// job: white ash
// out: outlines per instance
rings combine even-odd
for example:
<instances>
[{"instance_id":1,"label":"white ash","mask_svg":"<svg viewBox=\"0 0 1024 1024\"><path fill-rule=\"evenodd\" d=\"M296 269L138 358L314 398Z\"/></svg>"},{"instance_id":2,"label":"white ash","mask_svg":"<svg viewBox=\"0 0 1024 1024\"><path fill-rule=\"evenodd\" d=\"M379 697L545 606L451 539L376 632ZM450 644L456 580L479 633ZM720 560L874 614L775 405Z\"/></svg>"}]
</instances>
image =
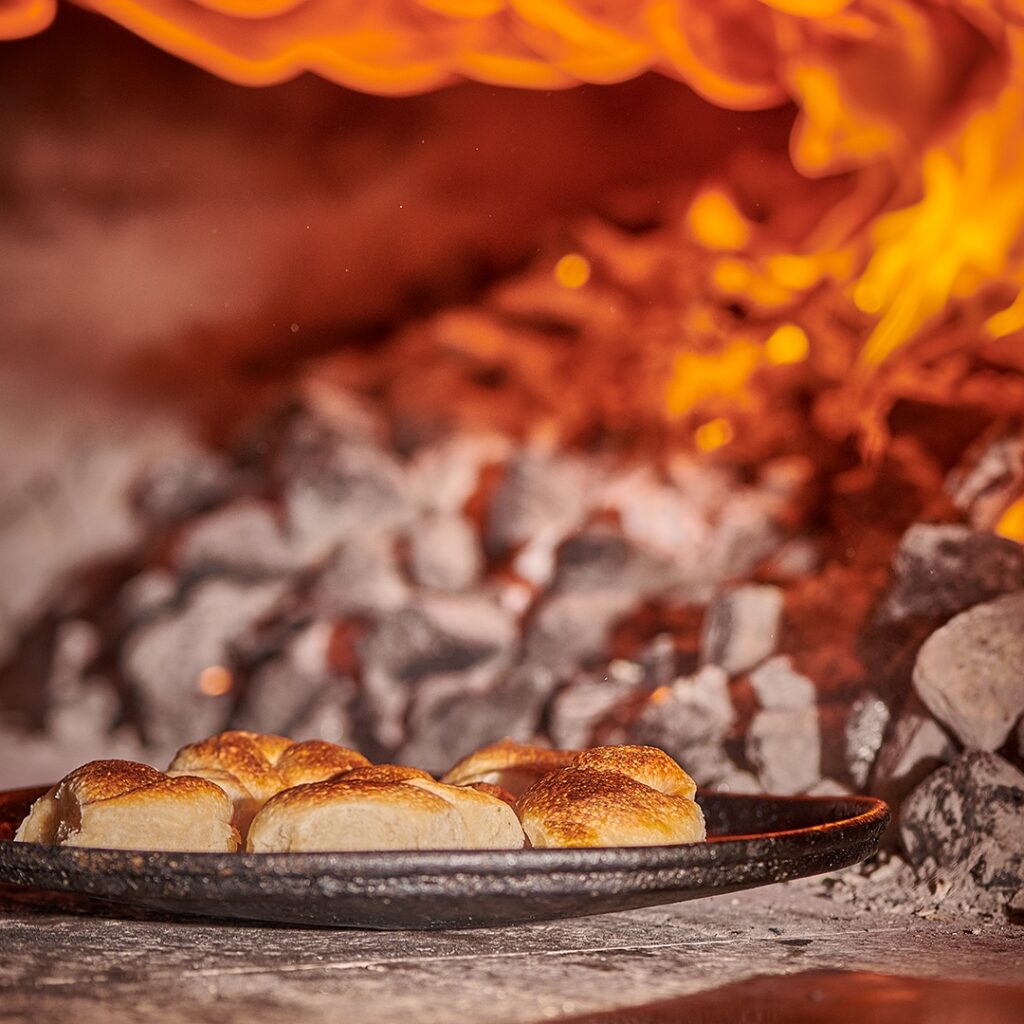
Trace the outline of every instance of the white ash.
<instances>
[{"instance_id":1,"label":"white ash","mask_svg":"<svg viewBox=\"0 0 1024 1024\"><path fill-rule=\"evenodd\" d=\"M718 666L706 666L691 676L678 678L668 687L663 687L651 695L629 733L630 742L647 744L660 747L680 762L701 785L711 784L735 768L724 752L724 741L737 716L729 694L727 674Z\"/></svg>"},{"instance_id":2,"label":"white ash","mask_svg":"<svg viewBox=\"0 0 1024 1024\"><path fill-rule=\"evenodd\" d=\"M875 694L868 692L854 701L848 714L844 730L846 765L850 777L858 789L863 789L867 784L872 769L882 745L891 715L890 709L884 700Z\"/></svg>"},{"instance_id":3,"label":"white ash","mask_svg":"<svg viewBox=\"0 0 1024 1024\"><path fill-rule=\"evenodd\" d=\"M608 527L594 527L579 532L566 540L558 550L553 585L558 591L588 591L618 589L630 591L641 597L646 597L667 591L680 579L675 563L649 553L634 545L618 531Z\"/></svg>"},{"instance_id":4,"label":"white ash","mask_svg":"<svg viewBox=\"0 0 1024 1024\"><path fill-rule=\"evenodd\" d=\"M316 422L324 425L332 435L353 442L376 446L385 446L389 432L387 421L380 410L358 395L338 387L331 382L311 373L298 384L302 405L307 408Z\"/></svg>"},{"instance_id":5,"label":"white ash","mask_svg":"<svg viewBox=\"0 0 1024 1024\"><path fill-rule=\"evenodd\" d=\"M772 654L776 646L783 608L783 593L779 588L768 585L748 584L733 589L722 595L711 605L706 615L701 642L701 656L704 663L719 665L731 675L736 675L752 668Z\"/></svg>"},{"instance_id":6,"label":"white ash","mask_svg":"<svg viewBox=\"0 0 1024 1024\"><path fill-rule=\"evenodd\" d=\"M517 550L513 558L512 566L517 575L537 588L548 588L555 574L558 548L563 538L555 527L540 530Z\"/></svg>"},{"instance_id":7,"label":"white ash","mask_svg":"<svg viewBox=\"0 0 1024 1024\"><path fill-rule=\"evenodd\" d=\"M824 558L820 543L809 537L796 537L783 543L766 564L766 571L773 579L796 580L814 573L820 570Z\"/></svg>"},{"instance_id":8,"label":"white ash","mask_svg":"<svg viewBox=\"0 0 1024 1024\"><path fill-rule=\"evenodd\" d=\"M331 626L324 622L315 622L295 633L287 642L280 656L262 664L252 673L231 723L236 727L257 732L293 735L297 724L319 698L323 690L336 681L328 666L328 647L331 636Z\"/></svg>"},{"instance_id":9,"label":"white ash","mask_svg":"<svg viewBox=\"0 0 1024 1024\"><path fill-rule=\"evenodd\" d=\"M559 537L567 536L580 525L588 504L588 492L593 488L592 471L578 459L525 450L506 465L505 475L493 496L486 525L485 542L488 550L499 556L530 540L540 530L548 531Z\"/></svg>"},{"instance_id":10,"label":"white ash","mask_svg":"<svg viewBox=\"0 0 1024 1024\"><path fill-rule=\"evenodd\" d=\"M795 670L789 656L777 656L763 663L749 675L749 679L762 708L776 710L802 709L815 706L816 691L812 681Z\"/></svg>"},{"instance_id":11,"label":"white ash","mask_svg":"<svg viewBox=\"0 0 1024 1024\"><path fill-rule=\"evenodd\" d=\"M130 624L136 624L166 609L177 597L179 586L178 578L168 570L160 568L146 570L130 578L121 588L117 597L117 610L124 621Z\"/></svg>"},{"instance_id":12,"label":"white ash","mask_svg":"<svg viewBox=\"0 0 1024 1024\"><path fill-rule=\"evenodd\" d=\"M135 489L136 501L141 511L152 520L175 520L187 518L212 507L228 497L236 487L235 474L232 468L221 455L206 449L191 448L164 456L148 465Z\"/></svg>"},{"instance_id":13,"label":"white ash","mask_svg":"<svg viewBox=\"0 0 1024 1024\"><path fill-rule=\"evenodd\" d=\"M99 632L91 624L81 620L70 620L59 625L56 631L51 671L47 684L48 700L45 723L47 731L61 744L90 742L98 746L103 738L111 733L121 715L120 701L110 681L92 671L92 666L100 651L102 641Z\"/></svg>"},{"instance_id":14,"label":"white ash","mask_svg":"<svg viewBox=\"0 0 1024 1024\"><path fill-rule=\"evenodd\" d=\"M746 734L746 757L755 768L761 788L770 793L791 794L806 792L821 782L821 738L813 682L795 671L788 657L776 657L765 663L750 675L750 681L762 707L753 717Z\"/></svg>"},{"instance_id":15,"label":"white ash","mask_svg":"<svg viewBox=\"0 0 1024 1024\"><path fill-rule=\"evenodd\" d=\"M659 480L651 470L644 467L611 476L601 487L600 503L618 513L625 536L646 550L679 560L685 569L696 552L704 550L708 545L711 518L721 506L709 500L704 504L695 486L675 485ZM715 497L722 497L719 489L715 488Z\"/></svg>"},{"instance_id":16,"label":"white ash","mask_svg":"<svg viewBox=\"0 0 1024 1024\"><path fill-rule=\"evenodd\" d=\"M905 532L893 561L893 581L881 607L881 617L890 621L899 621L913 616L930 617L947 617L986 600L1024 588L1024 546L989 532L973 530L965 526L917 524Z\"/></svg>"},{"instance_id":17,"label":"white ash","mask_svg":"<svg viewBox=\"0 0 1024 1024\"><path fill-rule=\"evenodd\" d=\"M187 573L204 574L219 573L253 577L263 575L281 575L299 567L301 561L296 551L289 545L273 511L267 504L248 499L242 499L197 518L180 538L176 561L178 568Z\"/></svg>"},{"instance_id":18,"label":"white ash","mask_svg":"<svg viewBox=\"0 0 1024 1024\"><path fill-rule=\"evenodd\" d=\"M415 582L425 587L441 590L464 590L477 583L483 573L484 563L483 554L477 534L468 521L458 513L430 515L419 518L410 525L408 534L410 570Z\"/></svg>"},{"instance_id":19,"label":"white ash","mask_svg":"<svg viewBox=\"0 0 1024 1024\"><path fill-rule=\"evenodd\" d=\"M371 532L392 530L407 525L413 515L406 479L399 461L383 449L375 446L337 442L311 455L303 451L285 488L285 500L288 534L307 563L323 557L340 542Z\"/></svg>"},{"instance_id":20,"label":"white ash","mask_svg":"<svg viewBox=\"0 0 1024 1024\"><path fill-rule=\"evenodd\" d=\"M364 683L376 741L391 748L402 742L404 734L402 724L414 685L431 674L461 672L510 654L519 637L514 620L496 601L482 595L434 595L426 595L413 606L382 615L375 626L360 644Z\"/></svg>"},{"instance_id":21,"label":"white ash","mask_svg":"<svg viewBox=\"0 0 1024 1024\"><path fill-rule=\"evenodd\" d=\"M460 513L479 486L481 475L487 465L501 465L508 459L511 447L510 440L491 434L456 434L420 447L411 457L406 471L411 499L422 511L438 513Z\"/></svg>"},{"instance_id":22,"label":"white ash","mask_svg":"<svg viewBox=\"0 0 1024 1024\"><path fill-rule=\"evenodd\" d=\"M583 674L574 679L554 697L549 710L548 732L554 746L567 749L579 749L593 745L596 726L615 708L631 695L644 687L645 673L641 666L632 662L616 660L610 663L607 672L599 674Z\"/></svg>"},{"instance_id":23,"label":"white ash","mask_svg":"<svg viewBox=\"0 0 1024 1024\"><path fill-rule=\"evenodd\" d=\"M587 592L557 593L544 599L528 621L525 640L525 661L533 665L544 665L558 676L590 662L598 660L605 654L611 629L616 622L636 605L638 596L631 592L615 589Z\"/></svg>"},{"instance_id":24,"label":"white ash","mask_svg":"<svg viewBox=\"0 0 1024 1024\"><path fill-rule=\"evenodd\" d=\"M394 611L403 607L410 601L412 589L400 572L395 551L396 539L390 534L372 533L367 537L341 544L331 556L318 576L313 588L313 602L321 615L338 617L367 614L372 615Z\"/></svg>"},{"instance_id":25,"label":"white ash","mask_svg":"<svg viewBox=\"0 0 1024 1024\"><path fill-rule=\"evenodd\" d=\"M794 709L764 709L755 714L748 729L746 739L746 758L755 768L762 788L765 792L786 795L805 793L818 783L821 777L821 738L817 709L810 707Z\"/></svg>"},{"instance_id":26,"label":"white ash","mask_svg":"<svg viewBox=\"0 0 1024 1024\"><path fill-rule=\"evenodd\" d=\"M417 690L408 721L409 740L398 751L397 760L441 774L457 760L486 744L507 736L521 740L534 738L540 711L556 685L553 676L544 669L518 669L511 672L499 661L473 670L469 675L462 673L425 680Z\"/></svg>"},{"instance_id":27,"label":"white ash","mask_svg":"<svg viewBox=\"0 0 1024 1024\"><path fill-rule=\"evenodd\" d=\"M231 664L233 644L274 608L285 592L284 584L277 582L250 585L228 580L212 579L201 582L188 593L181 607L144 623L128 637L121 655L123 675L139 707L146 739L161 745L182 745L198 736L218 732L225 724L230 712L232 695L207 696L198 689L199 675L208 667Z\"/></svg>"},{"instance_id":28,"label":"white ash","mask_svg":"<svg viewBox=\"0 0 1024 1024\"><path fill-rule=\"evenodd\" d=\"M1024 710L1024 592L1001 597L963 612L930 636L921 649L914 668L913 681L918 694L935 716L951 728L965 746L990 751L1002 747Z\"/></svg>"},{"instance_id":29,"label":"white ash","mask_svg":"<svg viewBox=\"0 0 1024 1024\"><path fill-rule=\"evenodd\" d=\"M919 877L955 896L990 905L1005 905L1024 885L1024 774L996 754L972 750L932 774L905 800L900 817L900 839L908 861Z\"/></svg>"}]
</instances>

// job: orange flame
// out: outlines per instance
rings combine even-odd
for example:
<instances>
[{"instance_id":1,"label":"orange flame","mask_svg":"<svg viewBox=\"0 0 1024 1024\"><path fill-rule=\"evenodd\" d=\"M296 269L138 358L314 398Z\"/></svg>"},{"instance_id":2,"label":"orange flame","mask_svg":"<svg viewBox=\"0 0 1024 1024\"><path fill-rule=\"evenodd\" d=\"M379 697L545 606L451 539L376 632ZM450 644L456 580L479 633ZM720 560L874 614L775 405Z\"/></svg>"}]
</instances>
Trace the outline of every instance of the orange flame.
<instances>
[{"instance_id":1,"label":"orange flame","mask_svg":"<svg viewBox=\"0 0 1024 1024\"><path fill-rule=\"evenodd\" d=\"M857 171L854 196L797 245L785 249L765 242L720 185L712 185L694 201L687 224L693 237L719 256L713 280L722 292L736 292L764 310L781 310L826 278L845 286L851 304L875 321L859 360L863 377L943 312L951 297L972 296L994 278L1024 285L1024 1L1004 0L724 0L427 0L75 0L176 54L235 82L258 86L311 71L355 89L393 95L421 92L461 79L541 90L624 80L651 69L680 79L713 103L735 109L757 109L794 101L800 110L790 147L794 166L808 176ZM37 33L55 16L56 0L0 0L0 39ZM716 375L726 392L740 386L761 359L754 341L743 341ZM690 407L710 385L692 383L694 365L680 366L668 400L676 415ZM767 361L782 364L805 358L808 340L790 331L767 342ZM1023 297L987 321L987 333L997 338L1024 328ZM564 285L579 288L587 279L581 263L568 262L555 271Z\"/></svg>"}]
</instances>

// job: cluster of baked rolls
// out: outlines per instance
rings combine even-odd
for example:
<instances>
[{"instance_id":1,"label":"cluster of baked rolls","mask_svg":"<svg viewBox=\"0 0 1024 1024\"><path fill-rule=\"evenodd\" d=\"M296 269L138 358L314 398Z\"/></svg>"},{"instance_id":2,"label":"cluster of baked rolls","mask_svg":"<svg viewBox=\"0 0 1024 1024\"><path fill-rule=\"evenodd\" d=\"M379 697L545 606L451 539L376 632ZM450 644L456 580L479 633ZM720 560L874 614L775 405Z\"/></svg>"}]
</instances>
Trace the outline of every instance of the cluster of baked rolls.
<instances>
[{"instance_id":1,"label":"cluster of baked rolls","mask_svg":"<svg viewBox=\"0 0 1024 1024\"><path fill-rule=\"evenodd\" d=\"M16 834L15 841L119 849L224 852L258 852L489 849L666 845L704 840L705 826L692 779L661 749L643 746L610 746L581 751L560 751L503 740L477 751L455 765L440 781L418 768L372 763L355 751L323 741L294 742L282 737L232 730L180 749L165 773L132 761L93 761L75 770L35 802Z\"/></svg>"}]
</instances>

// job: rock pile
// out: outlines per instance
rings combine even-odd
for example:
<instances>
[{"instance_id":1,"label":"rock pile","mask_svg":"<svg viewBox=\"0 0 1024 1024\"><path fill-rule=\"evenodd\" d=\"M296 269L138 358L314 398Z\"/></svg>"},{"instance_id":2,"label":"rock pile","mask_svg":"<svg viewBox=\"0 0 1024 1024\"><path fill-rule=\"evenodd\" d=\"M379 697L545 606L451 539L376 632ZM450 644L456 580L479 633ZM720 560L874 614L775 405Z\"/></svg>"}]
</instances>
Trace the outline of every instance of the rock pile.
<instances>
[{"instance_id":1,"label":"rock pile","mask_svg":"<svg viewBox=\"0 0 1024 1024\"><path fill-rule=\"evenodd\" d=\"M87 589L53 613L57 638L43 664L49 679L44 723L53 735L133 729L158 758L198 735L233 727L325 738L439 772L476 747L505 735L573 747L624 741L656 744L680 760L703 787L792 794L868 790L902 806L898 834L909 870L938 892L1007 902L1023 888L1024 774L1024 550L1015 542L969 526L917 524L903 535L888 574L826 565L800 511L806 476L788 460L751 475L710 463L677 462L660 474L599 455L565 455L548 442L451 432L393 443L388 423L351 401L324 406L324 398L296 409L284 427L210 481L197 480L203 501L187 500L187 480L149 482L144 505L153 510L149 555L99 597Z\"/></svg>"}]
</instances>

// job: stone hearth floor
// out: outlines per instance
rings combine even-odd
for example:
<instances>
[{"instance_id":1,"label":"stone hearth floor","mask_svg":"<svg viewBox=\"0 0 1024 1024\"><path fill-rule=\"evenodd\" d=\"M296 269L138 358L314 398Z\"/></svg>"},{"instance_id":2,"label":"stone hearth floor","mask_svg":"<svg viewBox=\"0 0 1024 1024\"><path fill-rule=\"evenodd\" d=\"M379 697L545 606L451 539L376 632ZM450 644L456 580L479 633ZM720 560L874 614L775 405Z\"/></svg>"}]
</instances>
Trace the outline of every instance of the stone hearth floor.
<instances>
[{"instance_id":1,"label":"stone hearth floor","mask_svg":"<svg viewBox=\"0 0 1024 1024\"><path fill-rule=\"evenodd\" d=\"M938 914L927 919L910 913L870 913L826 897L819 881L809 880L674 906L506 929L436 932L375 932L281 928L166 920L0 886L0 1020L85 1024L155 1021L194 1024L241 1020L256 1022L358 1021L362 1024L441 1024L520 1024L628 1007L704 991L756 976L837 970L1020 986L1020 1006L1024 1009L1024 926L1007 921Z\"/></svg>"}]
</instances>

